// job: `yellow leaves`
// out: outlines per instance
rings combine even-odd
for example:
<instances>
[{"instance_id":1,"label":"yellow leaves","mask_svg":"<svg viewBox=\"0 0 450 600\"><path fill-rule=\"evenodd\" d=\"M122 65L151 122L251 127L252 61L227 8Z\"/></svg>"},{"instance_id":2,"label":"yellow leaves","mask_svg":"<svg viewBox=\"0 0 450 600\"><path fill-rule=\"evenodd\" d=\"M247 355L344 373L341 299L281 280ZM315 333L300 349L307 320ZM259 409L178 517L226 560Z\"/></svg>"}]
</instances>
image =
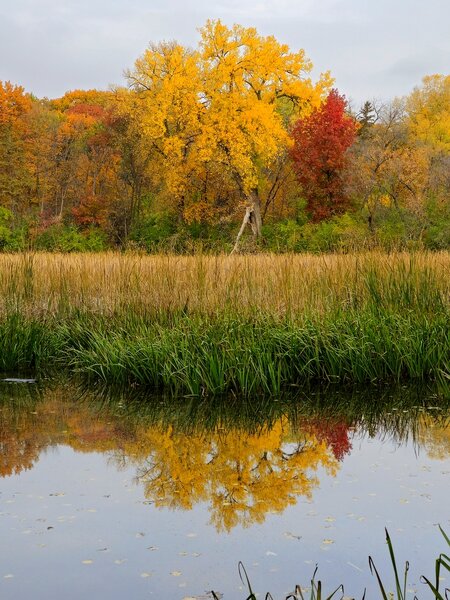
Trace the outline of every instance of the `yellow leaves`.
<instances>
[{"instance_id":1,"label":"yellow leaves","mask_svg":"<svg viewBox=\"0 0 450 600\"><path fill-rule=\"evenodd\" d=\"M450 151L450 75L434 75L424 77L422 87L414 90L407 100L408 124L412 136L440 150Z\"/></svg>"},{"instance_id":2,"label":"yellow leaves","mask_svg":"<svg viewBox=\"0 0 450 600\"><path fill-rule=\"evenodd\" d=\"M295 503L299 495L310 497L313 489L319 482L313 473L321 466L333 476L338 468L338 462L325 442L319 442L316 435L302 432L291 433L289 424L285 418L281 418L270 426L266 426L256 433L249 433L240 429L224 429L219 426L211 433L193 433L187 436L170 428L165 430L157 427L145 430L146 444L137 448L133 446L126 446L127 455L135 448L142 461L142 480L146 487L146 497L155 499L156 506L191 508L197 501L206 501L210 504L211 520L219 530L228 530L238 524L247 526L254 522L263 522L268 511L281 512L287 506Z\"/></svg>"},{"instance_id":3,"label":"yellow leaves","mask_svg":"<svg viewBox=\"0 0 450 600\"><path fill-rule=\"evenodd\" d=\"M26 114L31 108L32 104L31 97L27 94L25 92L23 87L14 85L7 81L3 83L0 79L0 125L10 124L14 124Z\"/></svg>"},{"instance_id":4,"label":"yellow leaves","mask_svg":"<svg viewBox=\"0 0 450 600\"><path fill-rule=\"evenodd\" d=\"M385 207L390 207L392 203L391 198L386 194L382 194L379 199L380 203Z\"/></svg>"},{"instance_id":5,"label":"yellow leaves","mask_svg":"<svg viewBox=\"0 0 450 600\"><path fill-rule=\"evenodd\" d=\"M258 172L269 165L284 152L289 143L287 113L302 112L319 103L332 82L326 73L315 86L308 78L313 65L305 56L304 51L292 52L287 45L279 43L273 36L263 37L254 29L235 25L230 28L218 21L208 21L200 31L200 42L197 50L190 50L176 43L153 45L136 61L134 69L127 74L130 87L138 94L141 102L140 120L143 133L160 155L161 180L178 203L181 197L185 217L195 221L213 205L208 198L201 198L196 208L184 206L187 197L202 189L202 194L209 195L205 177L214 165L231 173L235 190L246 195L258 185ZM290 103L292 109L287 109L286 102Z\"/></svg>"},{"instance_id":6,"label":"yellow leaves","mask_svg":"<svg viewBox=\"0 0 450 600\"><path fill-rule=\"evenodd\" d=\"M204 200L199 200L201 201L195 202L184 209L183 214L184 218L187 223L194 223L209 222L213 221L214 215L214 208L211 204Z\"/></svg>"}]
</instances>

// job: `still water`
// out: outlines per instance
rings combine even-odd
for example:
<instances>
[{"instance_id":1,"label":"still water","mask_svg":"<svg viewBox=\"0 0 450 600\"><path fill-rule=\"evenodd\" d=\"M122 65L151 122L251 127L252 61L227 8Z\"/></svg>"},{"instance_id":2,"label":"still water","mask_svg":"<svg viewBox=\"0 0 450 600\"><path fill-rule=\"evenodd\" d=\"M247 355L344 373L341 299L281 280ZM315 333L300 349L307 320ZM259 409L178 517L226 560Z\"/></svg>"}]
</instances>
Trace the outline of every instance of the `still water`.
<instances>
[{"instance_id":1,"label":"still water","mask_svg":"<svg viewBox=\"0 0 450 600\"><path fill-rule=\"evenodd\" d=\"M306 588L316 566L327 593L343 582L346 596L361 598L365 587L369 598L378 597L376 583L368 568L368 554L372 555L388 587L393 585L384 528L389 530L401 566L407 558L411 564L408 595L429 596L418 577L434 574L434 558L447 548L436 524L450 532L450 412L435 394L410 390L346 391L315 390L284 399L215 400L147 398L131 392L110 397L100 390L87 392L69 384L44 386L26 382L0 384L0 599L5 600L162 598L172 600L211 598L211 589L226 600L245 599L249 593L236 572L239 560L243 562L255 592L271 591L275 599L284 598L298 583Z\"/></svg>"}]
</instances>

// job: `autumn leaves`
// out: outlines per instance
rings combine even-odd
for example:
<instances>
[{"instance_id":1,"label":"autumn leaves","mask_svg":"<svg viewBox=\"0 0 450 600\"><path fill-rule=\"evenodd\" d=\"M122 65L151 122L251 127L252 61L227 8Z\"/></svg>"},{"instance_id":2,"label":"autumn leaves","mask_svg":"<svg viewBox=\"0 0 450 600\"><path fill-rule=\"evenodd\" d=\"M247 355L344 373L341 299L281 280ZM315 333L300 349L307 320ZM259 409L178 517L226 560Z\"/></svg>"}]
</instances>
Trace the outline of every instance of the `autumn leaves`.
<instances>
[{"instance_id":1,"label":"autumn leaves","mask_svg":"<svg viewBox=\"0 0 450 600\"><path fill-rule=\"evenodd\" d=\"M126 74L127 86L108 91L74 90L55 100L37 99L15 84L0 82L0 247L10 250L30 247L67 250L129 246L130 239L149 248L154 238L141 228L156 222L161 236L167 228L169 238L196 223L204 232L212 225L223 234L222 249L230 250L244 213L256 236L261 236L262 224L273 226L288 219L297 239L308 240L308 230L301 227L328 220L334 228L330 244L345 224L336 221L343 212L349 213L349 239L369 241L370 248L383 240L377 234L379 226L393 219L404 237L430 238L429 247L446 247L445 218L450 184L446 167L450 145L450 76L432 75L405 100L382 105L367 102L361 112L351 111L343 96L332 88L332 80L327 72L314 82L311 77L312 65L302 50L294 52L271 36L261 36L254 28L228 27L219 21L208 21L199 32L199 43L193 50L173 41L150 45ZM280 233L275 247L303 248Z\"/></svg>"},{"instance_id":2,"label":"autumn leaves","mask_svg":"<svg viewBox=\"0 0 450 600\"><path fill-rule=\"evenodd\" d=\"M172 201L186 219L217 219L217 213L233 211L239 201L245 201L253 207L257 235L261 234L261 200L259 194L259 182L290 144L288 128L293 119L319 105L330 84L329 76L324 74L315 85L308 76L312 66L302 52L292 52L273 38L260 36L255 29L238 26L228 28L219 21L209 21L200 31L200 44L194 52L174 43L151 46L127 74L129 85L140 100L142 110L134 114L153 152L158 159L158 171Z\"/></svg>"}]
</instances>

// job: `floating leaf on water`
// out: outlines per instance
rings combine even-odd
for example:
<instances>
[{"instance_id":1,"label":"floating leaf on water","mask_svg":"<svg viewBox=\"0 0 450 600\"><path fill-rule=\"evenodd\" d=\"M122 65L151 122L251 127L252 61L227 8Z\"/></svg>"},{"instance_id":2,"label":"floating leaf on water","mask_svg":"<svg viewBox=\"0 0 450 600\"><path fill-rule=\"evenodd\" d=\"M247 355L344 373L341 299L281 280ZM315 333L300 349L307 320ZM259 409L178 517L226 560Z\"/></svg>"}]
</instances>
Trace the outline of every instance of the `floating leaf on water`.
<instances>
[{"instance_id":1,"label":"floating leaf on water","mask_svg":"<svg viewBox=\"0 0 450 600\"><path fill-rule=\"evenodd\" d=\"M334 543L334 540L328 539L324 539L322 543L322 544L329 545Z\"/></svg>"},{"instance_id":2,"label":"floating leaf on water","mask_svg":"<svg viewBox=\"0 0 450 600\"><path fill-rule=\"evenodd\" d=\"M325 520L327 522L334 522L337 520L333 517L326 517Z\"/></svg>"},{"instance_id":3,"label":"floating leaf on water","mask_svg":"<svg viewBox=\"0 0 450 600\"><path fill-rule=\"evenodd\" d=\"M347 562L348 565L357 570L361 572L363 572L363 569L362 569L356 565L350 562Z\"/></svg>"},{"instance_id":4,"label":"floating leaf on water","mask_svg":"<svg viewBox=\"0 0 450 600\"><path fill-rule=\"evenodd\" d=\"M93 564L93 560L89 559L85 560L84 561L83 559L82 564L87 565Z\"/></svg>"},{"instance_id":5,"label":"floating leaf on water","mask_svg":"<svg viewBox=\"0 0 450 600\"><path fill-rule=\"evenodd\" d=\"M178 577L182 575L183 574L179 571L175 571L177 570L170 572L171 575L175 577Z\"/></svg>"},{"instance_id":6,"label":"floating leaf on water","mask_svg":"<svg viewBox=\"0 0 450 600\"><path fill-rule=\"evenodd\" d=\"M200 595L192 596L186 596L182 599L184 600L212 600L213 596L209 593ZM223 598L223 594L215 591L214 593L215 595L219 600Z\"/></svg>"}]
</instances>

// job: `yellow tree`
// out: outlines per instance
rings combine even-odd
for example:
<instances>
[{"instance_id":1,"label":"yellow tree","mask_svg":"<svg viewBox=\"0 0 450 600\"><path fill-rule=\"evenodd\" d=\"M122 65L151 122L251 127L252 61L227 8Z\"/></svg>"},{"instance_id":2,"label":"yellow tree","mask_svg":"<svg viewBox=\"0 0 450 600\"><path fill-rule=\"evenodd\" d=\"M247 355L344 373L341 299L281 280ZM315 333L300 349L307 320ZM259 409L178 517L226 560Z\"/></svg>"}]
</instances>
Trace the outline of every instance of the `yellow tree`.
<instances>
[{"instance_id":1,"label":"yellow tree","mask_svg":"<svg viewBox=\"0 0 450 600\"><path fill-rule=\"evenodd\" d=\"M182 214L190 176L196 165L196 150L195 141L201 132L202 114L204 110L200 97L201 89L200 72L198 66L198 53L191 51L176 43L161 43L149 47L141 58L136 61L134 70L128 72L127 76L130 87L138 94L139 107L136 112L136 100L130 96L129 106L141 120L140 125L143 133L147 138L153 151L152 169L160 175L160 184L166 187L168 195L174 199L175 206Z\"/></svg>"},{"instance_id":2,"label":"yellow tree","mask_svg":"<svg viewBox=\"0 0 450 600\"><path fill-rule=\"evenodd\" d=\"M406 122L408 129L410 144L420 150L422 156L427 157L428 165L426 192L426 202L429 231L435 230L433 236L437 244L448 245L450 212L448 199L450 192L450 172L449 168L450 150L450 75L432 75L424 78L422 87L415 89L407 99L406 103L407 117Z\"/></svg>"},{"instance_id":3,"label":"yellow tree","mask_svg":"<svg viewBox=\"0 0 450 600\"><path fill-rule=\"evenodd\" d=\"M239 25L229 28L218 21L208 21L200 31L201 39L200 48L202 63L206 111L206 120L202 135L202 145L208 151L205 157L219 162L233 174L240 193L245 202L246 211L240 233L248 222L256 236L260 236L262 223L260 188L261 174L268 171L283 155L290 142L288 129L291 118L308 112L314 107L319 105L325 91L329 89L331 79L327 73L314 86L309 76L313 64L305 57L304 51L292 52L286 44L281 44L272 36L263 37L253 28L245 28Z\"/></svg>"},{"instance_id":4,"label":"yellow tree","mask_svg":"<svg viewBox=\"0 0 450 600\"><path fill-rule=\"evenodd\" d=\"M349 160L345 177L349 193L353 198L356 205L360 204L367 216L367 221L371 233L375 233L377 217L392 210L401 216L405 210L412 214L422 215L423 201L427 182L428 164L428 157L421 147L411 141L405 121L404 102L398 101L377 108L377 121L369 126L363 124L359 139L349 151Z\"/></svg>"},{"instance_id":5,"label":"yellow tree","mask_svg":"<svg viewBox=\"0 0 450 600\"><path fill-rule=\"evenodd\" d=\"M408 115L408 124L411 134L416 138L432 146L436 149L448 152L450 151L450 75L436 75L423 77L423 86L414 90L407 100L406 108Z\"/></svg>"},{"instance_id":6,"label":"yellow tree","mask_svg":"<svg viewBox=\"0 0 450 600\"><path fill-rule=\"evenodd\" d=\"M30 130L28 120L28 116L32 108L33 101L31 96L25 92L23 87L0 81L0 206L7 208L15 214L23 212L24 206L28 208L26 200L29 199L32 180L28 163L30 147Z\"/></svg>"},{"instance_id":7,"label":"yellow tree","mask_svg":"<svg viewBox=\"0 0 450 600\"><path fill-rule=\"evenodd\" d=\"M127 74L129 84L138 94L143 106L142 129L150 139L159 157L158 169L163 182L181 214L186 210L186 201L193 182L203 180L212 174L216 185L229 186L231 181L246 210L243 227L248 223L258 237L261 233L261 202L259 184L263 172L271 169L285 152L289 142L288 130L291 118L305 113L318 104L332 82L327 74L321 77L318 83L313 84L309 76L312 66L303 51L291 52L288 46L280 43L272 36L261 37L255 29L235 25L230 28L218 21L208 21L201 30L198 50L189 50L176 43L164 43L150 47ZM217 208L217 196L198 186L197 193L205 207Z\"/></svg>"}]
</instances>

